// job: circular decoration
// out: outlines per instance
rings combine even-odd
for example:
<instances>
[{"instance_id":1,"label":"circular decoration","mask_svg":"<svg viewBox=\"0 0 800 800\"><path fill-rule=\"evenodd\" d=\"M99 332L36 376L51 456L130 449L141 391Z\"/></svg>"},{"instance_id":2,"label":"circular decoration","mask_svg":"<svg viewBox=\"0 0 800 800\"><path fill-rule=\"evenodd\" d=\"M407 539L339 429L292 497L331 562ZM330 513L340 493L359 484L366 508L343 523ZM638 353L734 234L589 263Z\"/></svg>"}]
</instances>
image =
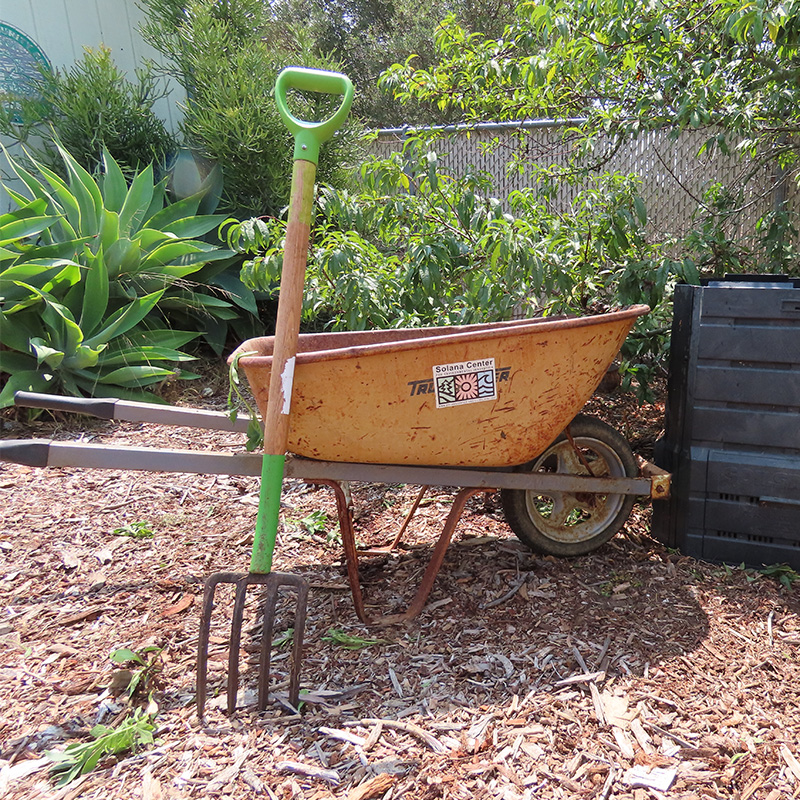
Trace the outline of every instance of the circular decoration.
<instances>
[{"instance_id":1,"label":"circular decoration","mask_svg":"<svg viewBox=\"0 0 800 800\"><path fill-rule=\"evenodd\" d=\"M20 99L36 100L39 96L37 87L43 70L51 71L51 64L44 52L27 34L7 23L0 21L0 102L7 109L12 111L14 122L20 123L17 112Z\"/></svg>"}]
</instances>

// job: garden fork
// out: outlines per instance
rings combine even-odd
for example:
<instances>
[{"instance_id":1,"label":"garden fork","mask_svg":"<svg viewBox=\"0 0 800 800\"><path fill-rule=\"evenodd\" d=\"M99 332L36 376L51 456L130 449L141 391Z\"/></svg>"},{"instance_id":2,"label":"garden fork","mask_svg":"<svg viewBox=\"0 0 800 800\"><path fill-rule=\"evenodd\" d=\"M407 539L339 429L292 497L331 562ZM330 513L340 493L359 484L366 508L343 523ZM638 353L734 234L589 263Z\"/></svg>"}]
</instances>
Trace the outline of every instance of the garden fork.
<instances>
[{"instance_id":1,"label":"garden fork","mask_svg":"<svg viewBox=\"0 0 800 800\"><path fill-rule=\"evenodd\" d=\"M197 660L197 716L203 717L207 693L207 667L211 617L216 589L221 584L234 584L235 598L231 628L227 691L227 713L232 715L236 709L239 649L247 587L266 586L266 597L263 604L263 623L259 672L258 709L262 712L267 706L272 632L278 592L281 587L297 590L289 700L296 709L299 699L299 678L308 589L308 584L301 576L271 571L273 553L276 540L285 457L288 443L292 386L300 323L313 200L314 183L320 145L329 139L345 120L353 98L353 84L342 74L289 66L279 74L275 88L276 101L280 115L294 137L293 175L266 415L264 425L264 451L259 504L249 573L222 572L211 575L205 584ZM289 88L343 96L341 104L329 118L321 122L306 122L295 117L287 106L287 92Z\"/></svg>"}]
</instances>

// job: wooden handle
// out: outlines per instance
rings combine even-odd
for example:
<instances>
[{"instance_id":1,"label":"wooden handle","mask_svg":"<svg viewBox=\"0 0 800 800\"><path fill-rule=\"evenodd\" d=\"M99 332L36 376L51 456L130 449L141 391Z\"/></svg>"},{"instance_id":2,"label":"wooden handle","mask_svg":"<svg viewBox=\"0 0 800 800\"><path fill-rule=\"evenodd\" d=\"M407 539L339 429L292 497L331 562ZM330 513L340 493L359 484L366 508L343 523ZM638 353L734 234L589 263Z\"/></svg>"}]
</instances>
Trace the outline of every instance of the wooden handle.
<instances>
[{"instance_id":1,"label":"wooden handle","mask_svg":"<svg viewBox=\"0 0 800 800\"><path fill-rule=\"evenodd\" d=\"M294 162L292 184L292 199L289 212L273 353L264 436L264 454L283 455L287 449L292 384L294 368L294 360L297 350L303 300L305 273L307 260L314 181L316 168L313 163L301 159Z\"/></svg>"},{"instance_id":2,"label":"wooden handle","mask_svg":"<svg viewBox=\"0 0 800 800\"><path fill-rule=\"evenodd\" d=\"M264 574L270 572L277 531L285 455L288 443L292 389L304 290L316 164L305 160L294 160L292 186L281 282L266 416L264 422L264 450L260 499L255 531L250 572Z\"/></svg>"},{"instance_id":3,"label":"wooden handle","mask_svg":"<svg viewBox=\"0 0 800 800\"><path fill-rule=\"evenodd\" d=\"M289 211L274 342L272 364L265 421L261 491L250 568L251 573L265 574L271 571L272 559L277 533L285 458L288 443L293 379L302 310L313 201L313 193L319 144L327 139L344 120L352 100L352 85L346 77L336 74L294 69L283 70L276 86L279 111L296 138ZM307 123L293 118L285 104L285 91L288 86L326 92L344 93L343 101L334 116L320 123Z\"/></svg>"}]
</instances>

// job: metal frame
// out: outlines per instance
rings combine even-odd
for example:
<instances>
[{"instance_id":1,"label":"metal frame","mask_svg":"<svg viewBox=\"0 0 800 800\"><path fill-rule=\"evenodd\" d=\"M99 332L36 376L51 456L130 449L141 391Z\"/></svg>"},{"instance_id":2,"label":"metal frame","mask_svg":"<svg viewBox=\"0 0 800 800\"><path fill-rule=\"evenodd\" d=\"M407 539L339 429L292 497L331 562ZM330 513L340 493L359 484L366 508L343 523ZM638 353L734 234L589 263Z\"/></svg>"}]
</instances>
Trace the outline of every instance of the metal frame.
<instances>
[{"instance_id":1,"label":"metal frame","mask_svg":"<svg viewBox=\"0 0 800 800\"><path fill-rule=\"evenodd\" d=\"M468 499L477 494L505 489L528 491L544 494L563 493L623 494L663 499L669 498L671 475L647 462L640 466L641 477L597 477L527 472L522 468L471 469L452 467L319 461L290 455L284 461L284 477L330 487L334 491L347 566L348 580L358 618L365 623L387 624L411 619L422 611ZM404 613L372 620L367 615L360 582L358 554L346 486L351 481L374 483L462 487L456 496L414 598ZM0 440L0 459L40 467L74 467L253 476L262 475L262 456L258 454L224 454L175 449L158 449L36 440ZM246 429L246 420L231 421L226 414L116 401L100 401L20 393L15 398L18 405L91 413L104 418L239 431ZM245 587L251 583L266 583L273 596L279 585L290 585L283 575L267 581L254 576L223 573L225 581L237 583L236 614L241 614ZM228 713L235 707L238 670L232 661L229 667ZM197 696L200 710L205 704L205 660L198 661L198 681L203 691ZM202 636L207 637L210 613L213 603L213 588L205 598ZM389 549L395 548L421 498L421 492ZM300 605L305 612L305 590L298 589ZM266 701L266 689L260 686L260 708ZM268 680L268 662L261 667ZM293 692L296 696L296 678L293 671Z\"/></svg>"},{"instance_id":2,"label":"metal frame","mask_svg":"<svg viewBox=\"0 0 800 800\"><path fill-rule=\"evenodd\" d=\"M655 500L669 497L669 474L661 474L635 478L614 478L518 472L507 469L489 470L410 465L392 465L319 461L288 455L285 464L284 477L316 482L336 481L341 482L405 483L418 485L449 486L487 490L508 489L537 491L545 494L549 492L615 494L649 496ZM255 476L261 475L262 458L256 454L224 454L175 449L157 449L86 444L41 440L8 440L0 443L0 460L13 461L31 466L65 467L73 466L90 468Z\"/></svg>"}]
</instances>

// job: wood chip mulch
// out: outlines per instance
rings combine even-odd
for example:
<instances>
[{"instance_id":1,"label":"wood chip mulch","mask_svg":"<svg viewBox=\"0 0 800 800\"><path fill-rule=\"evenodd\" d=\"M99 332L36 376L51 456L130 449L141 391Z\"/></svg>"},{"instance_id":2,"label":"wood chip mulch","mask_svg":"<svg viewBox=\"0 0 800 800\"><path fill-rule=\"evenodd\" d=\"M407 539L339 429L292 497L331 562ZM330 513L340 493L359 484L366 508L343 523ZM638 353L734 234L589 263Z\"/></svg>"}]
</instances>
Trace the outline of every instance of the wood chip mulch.
<instances>
[{"instance_id":1,"label":"wood chip mulch","mask_svg":"<svg viewBox=\"0 0 800 800\"><path fill-rule=\"evenodd\" d=\"M331 492L292 482L286 489L275 568L304 575L312 585L302 672L303 702L299 715L286 707L289 649L275 645L271 688L276 701L263 716L253 711L258 640L254 589L241 648L240 710L230 719L223 712L231 597L221 591L211 633L209 685L211 696L205 725L198 721L194 705L198 621L204 579L217 570L247 570L259 487L255 479L66 468L46 470L2 463L0 477L0 797L57 800L176 800L184 798L346 798L350 800L409 798L598 798L723 798L775 800L800 796L800 592L755 571L700 562L667 549L649 537L650 507L638 504L624 532L590 556L568 560L533 555L518 543L504 521L497 497L471 499L423 614L406 624L368 628L357 621L347 587ZM129 701L124 690L137 665L112 663L110 653L124 646L143 654L158 668L147 686L158 709L155 746L102 760L93 771L57 789L43 753L88 739L95 724L113 725L148 699L146 690ZM393 554L362 557L362 577L368 609L374 614L398 612L413 594L455 492L436 488L425 498L402 547ZM55 422L4 422L3 438L40 437L119 444L238 451L242 438L220 433L60 418ZM353 485L357 535L366 546L390 541L417 492L416 486ZM663 420L663 405L637 407L627 395L593 399L590 410L602 413L648 457ZM292 623L292 597L280 601L275 643ZM113 531L146 522L154 537L134 538ZM362 649L347 649L345 636L358 638Z\"/></svg>"}]
</instances>

